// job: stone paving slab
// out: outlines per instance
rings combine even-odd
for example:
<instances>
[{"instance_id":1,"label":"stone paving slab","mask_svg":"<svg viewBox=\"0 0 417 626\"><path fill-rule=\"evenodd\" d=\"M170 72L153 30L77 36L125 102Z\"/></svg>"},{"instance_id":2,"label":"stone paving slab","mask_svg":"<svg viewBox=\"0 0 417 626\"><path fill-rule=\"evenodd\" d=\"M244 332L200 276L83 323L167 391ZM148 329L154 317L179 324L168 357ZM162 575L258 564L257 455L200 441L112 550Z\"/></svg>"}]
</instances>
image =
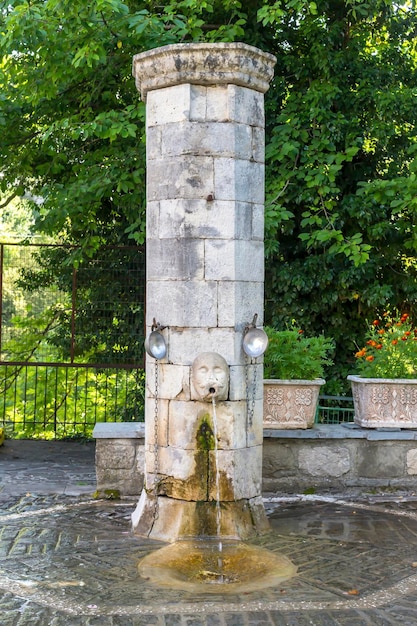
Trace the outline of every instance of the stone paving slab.
<instances>
[{"instance_id":1,"label":"stone paving slab","mask_svg":"<svg viewBox=\"0 0 417 626\"><path fill-rule=\"evenodd\" d=\"M159 542L140 539L130 534L129 523L133 502L107 502L76 498L26 496L9 504L9 508L0 515L0 606L3 625L96 624L113 626L147 624L190 626L213 626L295 624L417 624L417 523L415 503L405 503L397 510L380 505L302 502L279 506L271 515L273 531L268 535L250 542L288 556L298 567L298 575L274 588L253 592L229 595L220 588L216 594L182 592L156 588L138 575L137 564L141 557L160 547Z\"/></svg>"},{"instance_id":2,"label":"stone paving slab","mask_svg":"<svg viewBox=\"0 0 417 626\"><path fill-rule=\"evenodd\" d=\"M355 501L322 496L272 498L266 504L272 527L271 533L250 542L285 555L299 567L297 576L274 587L249 593L227 594L221 588L215 593L194 593L159 589L139 576L137 566L139 559L160 547L161 543L132 536L130 532L130 516L135 505L135 500L105 501L92 499L94 449L72 448L72 443L65 449L52 448L51 455L43 445L26 458L20 455L24 447L8 447L8 454L0 453L0 625L5 626L225 626L337 625L348 626L417 624L417 500L407 495L366 496ZM52 481L36 481L36 477L50 475L51 467L58 478L50 494L28 491L25 477L33 476L41 491L53 486ZM76 486L82 480L89 484L78 485L87 491L68 496L68 485ZM13 470L17 471L14 494L11 488Z\"/></svg>"},{"instance_id":3,"label":"stone paving slab","mask_svg":"<svg viewBox=\"0 0 417 626\"><path fill-rule=\"evenodd\" d=\"M96 481L95 470L95 442L80 443L75 441L66 442L61 441L7 440L0 448L0 501L8 495L17 495L25 493L34 493L38 495L58 494L73 495L92 494L95 490Z\"/></svg>"}]
</instances>

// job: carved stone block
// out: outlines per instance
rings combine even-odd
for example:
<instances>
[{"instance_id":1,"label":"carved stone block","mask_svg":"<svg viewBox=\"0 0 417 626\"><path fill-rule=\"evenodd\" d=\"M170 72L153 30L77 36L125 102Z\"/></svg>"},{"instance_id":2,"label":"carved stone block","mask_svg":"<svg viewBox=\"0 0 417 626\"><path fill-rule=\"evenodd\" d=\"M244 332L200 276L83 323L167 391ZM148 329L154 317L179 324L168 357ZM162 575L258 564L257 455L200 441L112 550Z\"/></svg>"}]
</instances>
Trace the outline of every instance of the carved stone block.
<instances>
[{"instance_id":1,"label":"carved stone block","mask_svg":"<svg viewBox=\"0 0 417 626\"><path fill-rule=\"evenodd\" d=\"M322 378L311 381L305 380L264 380L264 415L263 419L265 428L280 429L302 429L311 428L314 422L320 388L325 382Z\"/></svg>"},{"instance_id":2,"label":"carved stone block","mask_svg":"<svg viewBox=\"0 0 417 626\"><path fill-rule=\"evenodd\" d=\"M351 383L355 414L355 423L362 427L373 428L400 428L417 429L417 379L392 379L364 378L352 375L347 378Z\"/></svg>"}]
</instances>

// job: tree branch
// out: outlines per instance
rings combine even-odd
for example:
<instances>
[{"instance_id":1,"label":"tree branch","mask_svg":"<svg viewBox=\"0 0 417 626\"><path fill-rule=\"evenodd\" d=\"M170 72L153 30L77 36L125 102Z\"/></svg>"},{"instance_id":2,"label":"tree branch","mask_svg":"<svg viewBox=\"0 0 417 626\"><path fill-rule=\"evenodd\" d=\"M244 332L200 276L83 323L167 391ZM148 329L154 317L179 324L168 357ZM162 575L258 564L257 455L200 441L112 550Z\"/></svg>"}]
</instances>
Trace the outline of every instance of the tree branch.
<instances>
[{"instance_id":1,"label":"tree branch","mask_svg":"<svg viewBox=\"0 0 417 626\"><path fill-rule=\"evenodd\" d=\"M18 197L18 192L16 191L17 192L12 193L4 202L0 204L0 209L5 208L17 195Z\"/></svg>"}]
</instances>

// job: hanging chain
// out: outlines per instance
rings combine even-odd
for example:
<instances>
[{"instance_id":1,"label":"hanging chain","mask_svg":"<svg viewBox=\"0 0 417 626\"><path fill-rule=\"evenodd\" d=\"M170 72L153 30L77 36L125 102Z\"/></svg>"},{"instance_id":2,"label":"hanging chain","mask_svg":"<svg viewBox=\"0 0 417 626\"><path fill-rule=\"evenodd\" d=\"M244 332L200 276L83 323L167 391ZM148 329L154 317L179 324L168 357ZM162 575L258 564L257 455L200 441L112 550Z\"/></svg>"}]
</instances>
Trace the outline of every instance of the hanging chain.
<instances>
[{"instance_id":1,"label":"hanging chain","mask_svg":"<svg viewBox=\"0 0 417 626\"><path fill-rule=\"evenodd\" d=\"M154 422L154 487L153 489L155 501L154 520L157 520L159 516L158 493L159 456L158 435L159 408L158 404L159 386L159 367L158 360L155 360L155 399Z\"/></svg>"},{"instance_id":2,"label":"hanging chain","mask_svg":"<svg viewBox=\"0 0 417 626\"><path fill-rule=\"evenodd\" d=\"M248 427L252 427L255 408L256 387L257 381L257 374L256 359L248 357L245 368L246 397L247 407L248 423ZM253 379L251 385L249 378L250 369L250 365L253 365L252 369L253 371Z\"/></svg>"}]
</instances>

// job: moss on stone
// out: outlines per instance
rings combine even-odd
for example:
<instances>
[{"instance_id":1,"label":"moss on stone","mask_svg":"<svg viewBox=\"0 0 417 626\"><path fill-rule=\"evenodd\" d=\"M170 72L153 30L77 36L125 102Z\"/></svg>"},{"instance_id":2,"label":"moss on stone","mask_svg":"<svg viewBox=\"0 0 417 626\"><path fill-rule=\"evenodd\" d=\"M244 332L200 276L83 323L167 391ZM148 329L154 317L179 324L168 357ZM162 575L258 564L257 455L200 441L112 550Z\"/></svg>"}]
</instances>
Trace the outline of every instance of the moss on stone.
<instances>
[{"instance_id":1,"label":"moss on stone","mask_svg":"<svg viewBox=\"0 0 417 626\"><path fill-rule=\"evenodd\" d=\"M209 422L210 418L209 414L205 414L201 419L200 425L197 431L196 440L197 438L197 449L207 451L215 449L215 441L213 431L211 426Z\"/></svg>"}]
</instances>

